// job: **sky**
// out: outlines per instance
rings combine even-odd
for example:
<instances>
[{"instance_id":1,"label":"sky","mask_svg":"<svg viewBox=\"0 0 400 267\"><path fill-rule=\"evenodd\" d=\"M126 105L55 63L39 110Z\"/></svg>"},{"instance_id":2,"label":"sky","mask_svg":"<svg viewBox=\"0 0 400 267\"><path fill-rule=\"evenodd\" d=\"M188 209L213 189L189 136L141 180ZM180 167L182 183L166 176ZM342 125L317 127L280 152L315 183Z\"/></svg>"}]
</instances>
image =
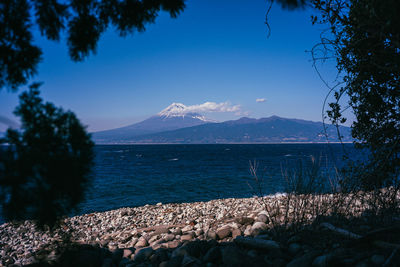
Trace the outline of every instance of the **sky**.
<instances>
[{"instance_id":1,"label":"sky","mask_svg":"<svg viewBox=\"0 0 400 267\"><path fill-rule=\"evenodd\" d=\"M125 126L142 120L156 114L174 102L194 108L201 105L203 115L218 121L237 119L244 116L258 118L276 115L283 117L320 121L323 102L328 90L313 68L309 51L319 40L319 35L324 26L311 24L310 19L313 10L287 11L274 4L269 14L270 36L265 22L268 0L241 1L237 0L187 0L185 11L173 20L168 14L161 12L155 23L148 25L146 31L121 38L110 28L100 39L96 54L79 63L71 62L64 39L59 42L48 41L36 33L35 42L44 50L43 61L39 64L38 74L31 80L44 82L41 88L42 98L66 109L74 111L90 132ZM5 131L6 121L14 123L18 120L12 113L18 102L18 95L27 88L22 87L16 94L5 90L0 90L0 131ZM329 78L334 76L336 70L332 64L324 64L323 74ZM223 108L206 109L210 106Z\"/></svg>"}]
</instances>

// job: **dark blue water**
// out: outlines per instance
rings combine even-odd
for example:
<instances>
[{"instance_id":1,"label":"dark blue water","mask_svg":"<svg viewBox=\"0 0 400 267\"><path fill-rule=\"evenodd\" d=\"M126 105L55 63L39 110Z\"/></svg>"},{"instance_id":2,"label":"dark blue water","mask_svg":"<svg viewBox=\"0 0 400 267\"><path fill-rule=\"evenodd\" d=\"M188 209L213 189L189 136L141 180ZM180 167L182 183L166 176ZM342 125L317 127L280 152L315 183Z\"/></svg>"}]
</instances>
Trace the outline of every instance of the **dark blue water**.
<instances>
[{"instance_id":1,"label":"dark blue water","mask_svg":"<svg viewBox=\"0 0 400 267\"><path fill-rule=\"evenodd\" d=\"M342 157L344 152L341 144L268 144L262 145L238 144L236 145L103 145L95 147L96 155L93 182L87 193L86 199L81 205L81 213L109 210L129 206L140 206L145 204L204 201L219 198L242 197L250 197L258 193L247 185L255 185L254 180L249 171L250 162L257 161L259 177L263 177L263 194L272 194L285 191L286 185L286 180L282 175L282 169L295 169L299 160L311 165L311 155L316 159L321 159L319 165L322 171L329 173L334 173L334 167L340 167L344 164ZM344 144L346 154L354 157L357 153L351 144Z\"/></svg>"}]
</instances>

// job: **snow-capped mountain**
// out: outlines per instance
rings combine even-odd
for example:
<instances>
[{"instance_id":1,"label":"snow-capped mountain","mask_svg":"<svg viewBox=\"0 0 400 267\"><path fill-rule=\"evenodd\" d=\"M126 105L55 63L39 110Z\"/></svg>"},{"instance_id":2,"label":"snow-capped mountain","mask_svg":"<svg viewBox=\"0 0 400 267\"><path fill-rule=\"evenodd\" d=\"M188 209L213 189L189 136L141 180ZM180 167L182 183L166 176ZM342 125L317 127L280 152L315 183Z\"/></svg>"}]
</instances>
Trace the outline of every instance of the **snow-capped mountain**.
<instances>
[{"instance_id":1,"label":"snow-capped mountain","mask_svg":"<svg viewBox=\"0 0 400 267\"><path fill-rule=\"evenodd\" d=\"M183 128L201 125L203 124L215 122L215 121L208 119L200 114L191 112L186 106L180 103L172 103L172 104L154 116L141 122L115 129L97 132L93 133L93 140L97 143L122 143L130 140L134 137L141 135L150 134Z\"/></svg>"},{"instance_id":2,"label":"snow-capped mountain","mask_svg":"<svg viewBox=\"0 0 400 267\"><path fill-rule=\"evenodd\" d=\"M298 143L327 142L339 142L337 134L337 129L332 125L324 125L328 128L325 134L323 122L316 122L297 119L289 119L276 116L270 116L272 117L256 119L243 117L237 120L227 121L219 123L211 123L169 131L143 135L132 138L128 143L165 143L188 144L204 144L227 143L287 143L294 142ZM341 141L346 142L352 142L351 131L350 127L340 126L340 133L342 137Z\"/></svg>"},{"instance_id":3,"label":"snow-capped mountain","mask_svg":"<svg viewBox=\"0 0 400 267\"><path fill-rule=\"evenodd\" d=\"M165 118L182 117L182 118L187 117L195 119L198 119L205 122L217 122L212 120L211 120L197 113L190 112L189 110L184 104L180 103L172 103L172 104L163 110L159 113L158 112L158 116Z\"/></svg>"}]
</instances>

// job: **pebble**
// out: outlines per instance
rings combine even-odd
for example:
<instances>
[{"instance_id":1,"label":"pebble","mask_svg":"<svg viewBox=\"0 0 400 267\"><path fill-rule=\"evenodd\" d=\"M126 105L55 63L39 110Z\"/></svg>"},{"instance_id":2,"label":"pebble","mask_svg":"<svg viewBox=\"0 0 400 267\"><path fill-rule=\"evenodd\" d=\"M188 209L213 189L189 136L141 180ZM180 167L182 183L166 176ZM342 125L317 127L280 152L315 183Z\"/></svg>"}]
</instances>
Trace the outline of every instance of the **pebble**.
<instances>
[{"instance_id":1,"label":"pebble","mask_svg":"<svg viewBox=\"0 0 400 267\"><path fill-rule=\"evenodd\" d=\"M268 225L266 223L257 221L257 222L254 223L251 227L251 228L250 232L252 236L254 236L258 235L264 230L268 229Z\"/></svg>"},{"instance_id":2,"label":"pebble","mask_svg":"<svg viewBox=\"0 0 400 267\"><path fill-rule=\"evenodd\" d=\"M384 256L380 255L373 255L371 258L371 262L377 265L382 265L385 261L385 260Z\"/></svg>"},{"instance_id":3,"label":"pebble","mask_svg":"<svg viewBox=\"0 0 400 267\"><path fill-rule=\"evenodd\" d=\"M183 241L189 241L193 239L193 234L191 233L183 235L181 237L182 242Z\"/></svg>"},{"instance_id":4,"label":"pebble","mask_svg":"<svg viewBox=\"0 0 400 267\"><path fill-rule=\"evenodd\" d=\"M239 236L233 241L236 243L245 247L247 247L253 249L266 249L264 250L278 249L281 247L280 246L276 241L270 240L266 240L248 237L245 237Z\"/></svg>"},{"instance_id":5,"label":"pebble","mask_svg":"<svg viewBox=\"0 0 400 267\"><path fill-rule=\"evenodd\" d=\"M191 244L194 238L210 240L200 242L224 242L234 240L233 247L227 248L221 248L215 245L204 251L203 256L207 260L205 265L216 266L226 261L226 264L234 262L228 256L230 252L239 252L235 246L240 245L253 252L238 253L244 258L234 256L243 263L248 257L255 258L260 250L276 250L283 251L280 245L268 236L263 237L262 233L270 227L268 215L261 203L254 198L235 199L234 198L213 200L206 202L178 203L147 205L141 207L123 208L110 211L87 214L64 219L60 228L52 232L37 229L32 221L27 220L20 223L5 223L0 226L0 246L1 264L8 265L17 263L21 265L33 264L36 259L56 258L58 251L55 246L67 232L70 236L71 241L81 244L93 244L110 254L103 261L106 267L112 252L117 261L122 261L127 266L132 265L131 260L145 260L150 258L160 266L166 265L171 266L185 264L194 266L199 263L194 259L182 257L168 260L164 257L159 262L155 251L165 248L174 250L180 247L182 243ZM288 242L289 246L288 250L290 254L297 254L300 238L293 236ZM283 196L265 197L265 203L278 203L283 200ZM377 265L382 264L382 255L375 254L368 260ZM291 264L304 263L310 264L314 263L314 259L298 258ZM272 257L271 262L278 259ZM281 262L290 262L284 260L280 258ZM250 235L260 237L255 239Z\"/></svg>"},{"instance_id":6,"label":"pebble","mask_svg":"<svg viewBox=\"0 0 400 267\"><path fill-rule=\"evenodd\" d=\"M293 255L296 255L301 249L301 248L300 244L296 243L291 243L288 248L289 253Z\"/></svg>"},{"instance_id":7,"label":"pebble","mask_svg":"<svg viewBox=\"0 0 400 267\"><path fill-rule=\"evenodd\" d=\"M135 246L136 247L145 247L149 245L148 241L143 237L141 237L141 239L140 237L138 241Z\"/></svg>"},{"instance_id":8,"label":"pebble","mask_svg":"<svg viewBox=\"0 0 400 267\"><path fill-rule=\"evenodd\" d=\"M216 234L221 241L223 239L230 236L231 234L231 230L229 226L224 226L222 227L218 229L217 228Z\"/></svg>"}]
</instances>

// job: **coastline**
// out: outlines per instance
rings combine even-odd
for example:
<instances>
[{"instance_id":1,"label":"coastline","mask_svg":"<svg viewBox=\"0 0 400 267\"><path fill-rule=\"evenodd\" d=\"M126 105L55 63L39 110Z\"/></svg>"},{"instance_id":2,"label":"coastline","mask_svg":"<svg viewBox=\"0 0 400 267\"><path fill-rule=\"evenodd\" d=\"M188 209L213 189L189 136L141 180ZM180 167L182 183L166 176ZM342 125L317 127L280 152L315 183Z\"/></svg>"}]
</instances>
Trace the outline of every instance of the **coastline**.
<instances>
[{"instance_id":1,"label":"coastline","mask_svg":"<svg viewBox=\"0 0 400 267\"><path fill-rule=\"evenodd\" d=\"M18 224L8 222L0 225L0 255L6 252L14 258L14 264L30 264L41 258L41 254L44 248L51 248L51 244L61 241L63 231L71 235L71 241L80 244L98 245L111 251L124 248L152 247L153 249L178 247L182 242L197 239L206 240L211 231L215 234L218 229L230 222L235 228L239 227L232 219L240 217L256 217L263 209L255 196L251 198L240 198L218 199L205 202L176 203L151 205L129 208L123 208L102 212L97 212L71 217L64 219L59 230L55 231L53 237L50 232L37 230L32 221L27 220ZM160 233L158 240L164 240L167 242L154 242L151 238L155 232ZM232 235L222 239L225 241L232 241ZM50 255L53 251L48 251Z\"/></svg>"},{"instance_id":2,"label":"coastline","mask_svg":"<svg viewBox=\"0 0 400 267\"><path fill-rule=\"evenodd\" d=\"M326 145L333 144L352 144L355 142L349 141L345 142L243 142L221 143L97 143L94 145L282 145L289 144L287 145L296 144L328 144Z\"/></svg>"},{"instance_id":3,"label":"coastline","mask_svg":"<svg viewBox=\"0 0 400 267\"><path fill-rule=\"evenodd\" d=\"M341 246L336 243L329 241L332 246L326 251L314 248L309 242L314 240L308 236L302 237L291 231L285 232L288 238L285 242L273 235L275 226L265 207L279 207L285 205L286 194L277 194L263 197L218 199L204 202L178 203L148 205L131 208L122 208L110 211L85 214L64 219L60 228L52 233L36 229L32 221L26 221L16 224L11 222L0 225L0 245L1 265L25 265L43 261L56 264L62 252L63 238L68 237L74 248L70 265L83 266L87 264L72 262L76 260L86 260L90 259L90 263L100 261L99 266L242 266L253 266L267 265L282 266L309 266L327 253L336 253L345 260L349 257L353 260L359 261L357 251L345 257ZM316 195L320 201L330 201L335 199L335 195ZM364 209L356 204L352 208L358 215ZM276 214L277 221L281 224L286 220L283 215ZM330 236L331 230L322 230L325 238ZM308 265L299 265L299 260L305 261L304 256ZM180 263L170 265L175 260ZM321 238L320 231L317 238ZM332 236L333 241L338 238ZM313 220L312 215L309 220Z\"/></svg>"}]
</instances>

